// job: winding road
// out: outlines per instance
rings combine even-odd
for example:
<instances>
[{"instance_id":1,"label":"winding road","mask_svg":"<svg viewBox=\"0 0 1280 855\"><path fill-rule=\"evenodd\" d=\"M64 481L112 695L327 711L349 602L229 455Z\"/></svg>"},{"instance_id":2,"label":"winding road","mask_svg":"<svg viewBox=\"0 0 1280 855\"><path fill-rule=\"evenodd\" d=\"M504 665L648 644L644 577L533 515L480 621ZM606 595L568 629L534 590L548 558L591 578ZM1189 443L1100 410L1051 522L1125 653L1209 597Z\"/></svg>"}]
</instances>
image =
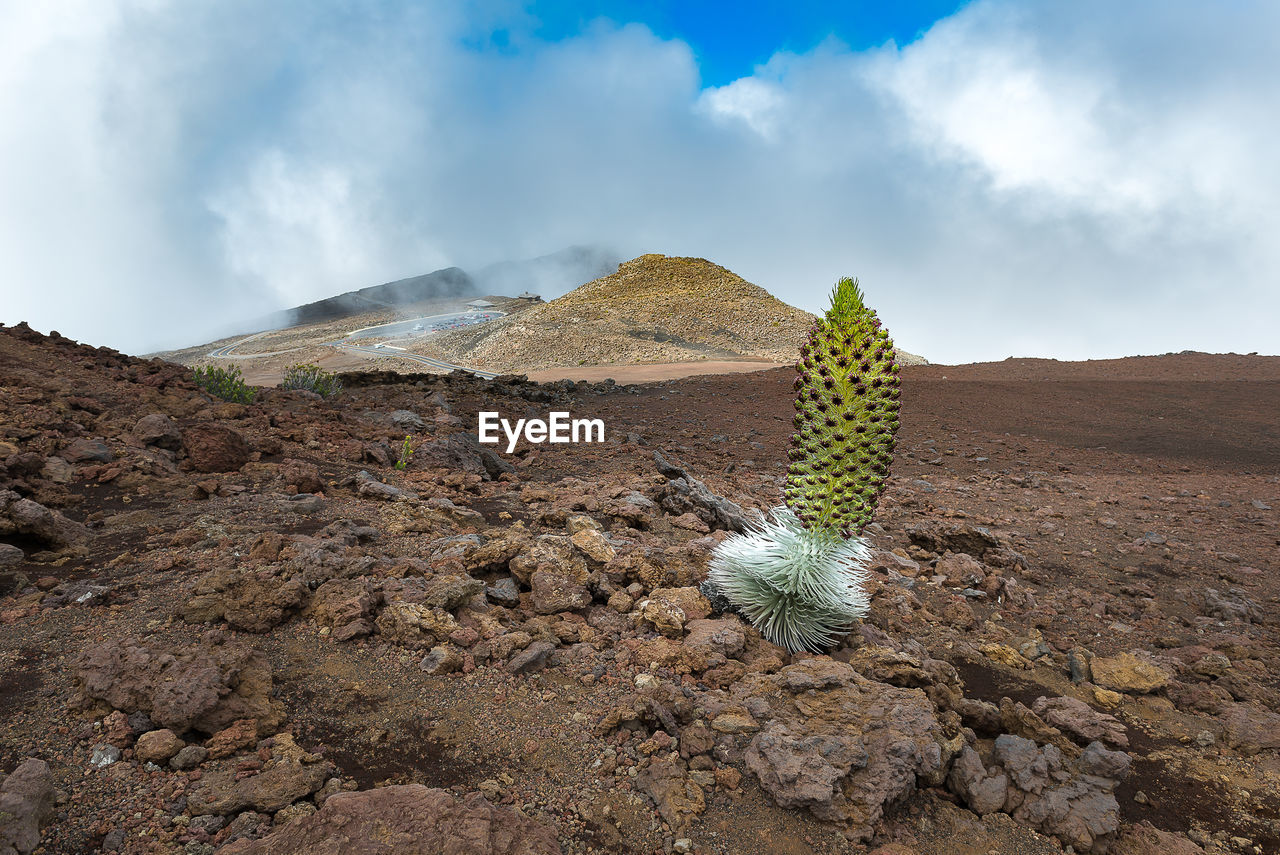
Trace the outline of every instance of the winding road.
<instances>
[{"instance_id":1,"label":"winding road","mask_svg":"<svg viewBox=\"0 0 1280 855\"><path fill-rule=\"evenodd\" d=\"M354 344L352 340L376 337L383 331L390 333L417 332L416 327L430 324L437 329L454 328L454 324L445 325L452 321L470 321L460 325L467 326L490 321L507 314L499 311L486 311L480 319L468 320L477 313L470 312L435 315L361 328L350 333L343 339L322 343L340 350L377 356L399 358L447 371L463 371L484 379L492 379L500 375L405 351L401 348L387 345L374 346ZM258 358L289 352L300 348L253 354L235 354L235 350L242 345L260 338L273 331L264 331L225 345L209 352L208 356L214 358Z\"/></svg>"}]
</instances>

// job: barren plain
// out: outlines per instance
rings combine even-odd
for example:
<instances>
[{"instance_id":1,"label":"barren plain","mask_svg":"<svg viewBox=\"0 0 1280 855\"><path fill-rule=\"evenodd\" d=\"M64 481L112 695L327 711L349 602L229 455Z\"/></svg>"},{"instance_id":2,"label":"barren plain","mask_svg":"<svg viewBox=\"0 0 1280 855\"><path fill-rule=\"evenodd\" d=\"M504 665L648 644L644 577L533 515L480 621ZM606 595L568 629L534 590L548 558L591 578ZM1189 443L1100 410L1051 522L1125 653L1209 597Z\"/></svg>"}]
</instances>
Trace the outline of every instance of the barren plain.
<instances>
[{"instance_id":1,"label":"barren plain","mask_svg":"<svg viewBox=\"0 0 1280 855\"><path fill-rule=\"evenodd\" d=\"M0 763L16 851L159 853L807 853L875 852L879 855L1095 852L1142 855L1280 852L1280 534L1280 358L1190 354L1084 363L1033 361L904 368L902 430L890 488L868 533L876 545L871 614L829 655L787 654L699 594L710 548L756 509L777 503L791 427L792 376L788 368L628 385L382 372L347 375L338 398L264 389L250 406L211 400L192 385L186 368L44 337L22 326L0 329ZM509 456L472 443L479 408L523 418L556 409L606 421L604 445L524 446ZM415 453L397 469L406 434Z\"/></svg>"}]
</instances>

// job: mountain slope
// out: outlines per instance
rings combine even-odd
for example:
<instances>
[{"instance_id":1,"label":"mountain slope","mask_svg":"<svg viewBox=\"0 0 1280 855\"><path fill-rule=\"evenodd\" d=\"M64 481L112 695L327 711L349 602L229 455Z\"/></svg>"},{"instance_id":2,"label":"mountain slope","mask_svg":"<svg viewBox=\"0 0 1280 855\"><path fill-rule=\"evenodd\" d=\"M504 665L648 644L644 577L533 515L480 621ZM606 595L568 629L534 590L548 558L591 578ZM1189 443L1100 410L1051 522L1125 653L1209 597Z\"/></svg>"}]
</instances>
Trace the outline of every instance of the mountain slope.
<instances>
[{"instance_id":1,"label":"mountain slope","mask_svg":"<svg viewBox=\"0 0 1280 855\"><path fill-rule=\"evenodd\" d=\"M726 269L701 258L686 258L649 254L620 264L616 273L588 283L559 298L495 323L450 333L431 342L460 361L506 371L566 366L749 358L778 362L794 360L797 347L814 316L783 302Z\"/></svg>"}]
</instances>

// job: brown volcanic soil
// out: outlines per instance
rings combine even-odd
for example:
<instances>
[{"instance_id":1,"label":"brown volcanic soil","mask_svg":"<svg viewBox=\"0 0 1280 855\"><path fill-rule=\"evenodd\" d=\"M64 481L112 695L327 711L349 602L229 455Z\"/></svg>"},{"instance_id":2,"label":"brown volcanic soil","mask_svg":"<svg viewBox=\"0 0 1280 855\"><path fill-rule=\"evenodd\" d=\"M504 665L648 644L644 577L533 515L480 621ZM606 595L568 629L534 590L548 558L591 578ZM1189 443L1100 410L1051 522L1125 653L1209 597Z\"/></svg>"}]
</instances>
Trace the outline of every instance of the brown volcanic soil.
<instances>
[{"instance_id":1,"label":"brown volcanic soil","mask_svg":"<svg viewBox=\"0 0 1280 855\"><path fill-rule=\"evenodd\" d=\"M654 721L603 731L597 723L646 683L686 730L712 676L636 659L635 644L656 643L654 630L624 604L535 616L528 593L511 609L474 602L452 609L464 670L443 677L424 674L414 644L378 633L344 643L314 614L286 610L265 633L185 621L192 585L219 572L258 572L283 582L293 554L313 573L362 576L384 586L454 566L438 555L443 538L472 531L501 540L520 522L533 533L564 534L567 514L592 516L610 533L620 554L601 571L644 597L657 584L695 584L705 565L704 538L658 508L637 514L631 492L659 499L666 482L652 462L655 448L744 508L775 503L791 424L791 374L785 369L626 386L519 383L421 375L348 376L345 395L331 402L269 391L248 407L211 402L190 386L184 371L18 330L0 329L0 484L89 526L91 540L61 552L28 536L0 536L28 553L15 568L34 582L0 598L0 770L33 755L49 761L63 796L42 840L46 853L94 852L113 831L124 852L206 852L245 826L194 833L187 795L224 763L252 778L278 748L267 742L187 772L139 764L125 734L123 759L101 770L89 767L94 745L108 741L102 709L73 705L77 654L128 634L159 650L198 641L211 630L264 651L288 731L304 748L325 753L349 788L415 781L487 796L553 828L565 852L663 852L685 836L697 852L858 852L837 826L776 805L743 763L749 732L703 758L705 811L681 831L656 811L644 772L667 749ZM1280 706L1280 575L1276 507L1280 507L1280 359L1183 355L1085 364L1018 360L986 366L930 366L905 369L900 453L870 538L920 565L913 579L879 570L865 633L853 633L834 658L854 659L876 640L953 664L969 699L994 702L1066 695L1105 709L1090 683L1071 683L1067 653L1082 647L1098 658L1130 650L1155 659L1174 679L1153 694L1123 693L1112 711L1127 726L1134 771L1117 792L1124 826L1144 821L1213 852L1280 852L1280 758L1275 747L1241 751L1230 717ZM495 482L448 467L428 469L425 443L403 473L390 466L405 429L385 416L412 409L427 425L411 432L424 443L473 430L480 407L520 418L554 409L606 420L609 441L602 445L525 447L505 457L516 469ZM888 810L869 845L883 854L1063 852L1062 844L997 813L980 818L942 787L922 789ZM1025 559L1025 567L987 568L990 579L1007 578L1032 599L965 598L957 585L933 577L929 527L984 527ZM246 439L252 460L226 472L194 473L192 454L147 446L131 433L139 417L166 412L187 432L223 425ZM558 646L545 671L513 676L492 649L495 640L521 631ZM421 495L421 502L386 502L358 492L352 478L360 469ZM308 509L288 497L298 468L289 458L316 465L324 495ZM103 438L113 459L57 464L77 439ZM755 639L742 670L774 670L794 658ZM344 547L341 519L371 525L378 536ZM85 603L59 585L90 580L109 590ZM458 515L429 497L446 498L483 516ZM1210 588L1240 609L1215 610ZM490 582L502 569L473 571Z\"/></svg>"}]
</instances>

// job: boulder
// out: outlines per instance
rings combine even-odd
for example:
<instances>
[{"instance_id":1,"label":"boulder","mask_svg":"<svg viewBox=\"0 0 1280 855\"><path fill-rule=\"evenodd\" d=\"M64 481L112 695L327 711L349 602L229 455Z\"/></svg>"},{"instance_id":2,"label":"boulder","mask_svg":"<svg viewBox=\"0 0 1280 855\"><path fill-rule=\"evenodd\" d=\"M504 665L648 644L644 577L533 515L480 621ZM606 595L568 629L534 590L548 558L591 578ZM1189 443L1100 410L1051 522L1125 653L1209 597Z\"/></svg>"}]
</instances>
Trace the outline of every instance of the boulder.
<instances>
[{"instance_id":1,"label":"boulder","mask_svg":"<svg viewBox=\"0 0 1280 855\"><path fill-rule=\"evenodd\" d=\"M1070 735L1083 744L1095 741L1102 741L1121 748L1127 748L1129 744L1125 725L1113 716L1097 711L1078 699L1067 697L1048 698L1040 697L1033 703L1032 710L1049 724Z\"/></svg>"},{"instance_id":2,"label":"boulder","mask_svg":"<svg viewBox=\"0 0 1280 855\"><path fill-rule=\"evenodd\" d=\"M928 519L917 523L907 524L906 533L913 544L927 550L941 554L948 551L981 557L989 550L998 550L1002 545L1000 539L986 528L968 523L946 520Z\"/></svg>"},{"instance_id":3,"label":"boulder","mask_svg":"<svg viewBox=\"0 0 1280 855\"><path fill-rule=\"evenodd\" d=\"M26 558L25 553L19 547L6 543L0 543L0 567L10 567L24 562ZM0 595L9 591L0 588Z\"/></svg>"},{"instance_id":4,"label":"boulder","mask_svg":"<svg viewBox=\"0 0 1280 855\"><path fill-rule=\"evenodd\" d=\"M367 791L337 793L329 797L318 812L281 827L262 839L237 841L219 850L220 855L464 855L558 855L561 851L554 831L506 807L493 805L477 792L458 799L445 791L416 784L390 786Z\"/></svg>"},{"instance_id":5,"label":"boulder","mask_svg":"<svg viewBox=\"0 0 1280 855\"><path fill-rule=\"evenodd\" d=\"M365 498L370 498L385 501L417 501L419 497L416 492L400 488L381 482L367 471L361 470L355 477L355 483L357 494Z\"/></svg>"},{"instance_id":6,"label":"boulder","mask_svg":"<svg viewBox=\"0 0 1280 855\"><path fill-rule=\"evenodd\" d=\"M227 426L211 423L197 423L181 430L181 445L186 454L188 465L197 472L210 473L238 471L250 459L251 450L241 434Z\"/></svg>"},{"instance_id":7,"label":"boulder","mask_svg":"<svg viewBox=\"0 0 1280 855\"><path fill-rule=\"evenodd\" d=\"M691 822L705 811L706 806L704 793L700 786L692 781L679 761L668 759L655 759L638 774L636 781L638 787L652 797L660 814L675 832L682 832L687 830Z\"/></svg>"},{"instance_id":8,"label":"boulder","mask_svg":"<svg viewBox=\"0 0 1280 855\"><path fill-rule=\"evenodd\" d=\"M667 461L660 452L654 451L654 459L661 474L669 479L658 502L666 512L676 517L691 513L713 530L718 529L736 532L745 532L748 527L747 518L741 507L730 500L712 493L702 482L690 476L686 470Z\"/></svg>"},{"instance_id":9,"label":"boulder","mask_svg":"<svg viewBox=\"0 0 1280 855\"><path fill-rule=\"evenodd\" d=\"M846 663L815 657L787 667L772 675L754 675L734 685L734 692L760 718L760 699L768 700L769 719L747 748L745 764L775 801L786 807L806 808L821 819L846 823L851 839L868 840L887 805L911 793L919 781L932 786L942 781L951 757L964 741L959 733L949 736L935 716L934 707L922 690L898 688L866 679ZM719 716L710 725L720 731Z\"/></svg>"},{"instance_id":10,"label":"boulder","mask_svg":"<svg viewBox=\"0 0 1280 855\"><path fill-rule=\"evenodd\" d=\"M444 641L460 626L448 611L402 600L389 603L378 616L375 622L378 631L386 640L412 647L419 647Z\"/></svg>"},{"instance_id":11,"label":"boulder","mask_svg":"<svg viewBox=\"0 0 1280 855\"><path fill-rule=\"evenodd\" d=\"M301 578L283 579L268 572L242 572L234 570L219 570L205 575L198 581L183 605L183 618L189 623L209 623L224 620L234 628L257 633L266 632L283 622L290 613L300 608L308 591Z\"/></svg>"},{"instance_id":12,"label":"boulder","mask_svg":"<svg viewBox=\"0 0 1280 855\"><path fill-rule=\"evenodd\" d=\"M242 719L233 722L227 727L212 735L204 746L206 750L208 759L219 759L231 756L239 751L253 747L258 743L256 722L251 719Z\"/></svg>"},{"instance_id":13,"label":"boulder","mask_svg":"<svg viewBox=\"0 0 1280 855\"><path fill-rule=\"evenodd\" d=\"M1113 657L1095 657L1091 662L1092 681L1106 689L1135 694L1151 693L1167 687L1172 677L1168 671L1129 652L1125 652Z\"/></svg>"},{"instance_id":14,"label":"boulder","mask_svg":"<svg viewBox=\"0 0 1280 855\"><path fill-rule=\"evenodd\" d=\"M42 760L30 758L17 766L0 784L0 855L29 855L40 845L40 829L53 815L55 804L55 790L53 776L47 763Z\"/></svg>"},{"instance_id":15,"label":"boulder","mask_svg":"<svg viewBox=\"0 0 1280 855\"><path fill-rule=\"evenodd\" d=\"M961 587L979 587L985 579L985 570L982 563L969 554L963 553L949 553L938 559L934 568L934 574L946 576L946 585Z\"/></svg>"},{"instance_id":16,"label":"boulder","mask_svg":"<svg viewBox=\"0 0 1280 855\"><path fill-rule=\"evenodd\" d=\"M141 418L135 425L132 432L135 437L144 444L175 451L180 450L182 443L181 433L176 422L167 415L160 413L153 413Z\"/></svg>"},{"instance_id":17,"label":"boulder","mask_svg":"<svg viewBox=\"0 0 1280 855\"><path fill-rule=\"evenodd\" d=\"M6 596L21 591L30 584L30 577L21 571L0 569L0 597ZM0 546L7 546L7 544L0 544ZM4 553L0 553L1 558Z\"/></svg>"},{"instance_id":18,"label":"boulder","mask_svg":"<svg viewBox=\"0 0 1280 855\"><path fill-rule=\"evenodd\" d=\"M151 648L134 639L124 638L91 645L73 663L74 684L79 693L78 704L90 707L95 701L125 713L146 712L156 725L180 733L193 729L212 735L240 718L257 720L260 733L272 732L283 716L279 703L271 699L272 673L264 653L240 643L221 643L216 639L173 650Z\"/></svg>"},{"instance_id":19,"label":"boulder","mask_svg":"<svg viewBox=\"0 0 1280 855\"><path fill-rule=\"evenodd\" d=\"M193 816L210 815L225 816L245 809L273 813L319 790L335 771L334 766L313 755L314 760L308 763L291 759L268 763L260 773L238 780L235 768L219 769L206 772L188 793L188 809Z\"/></svg>"},{"instance_id":20,"label":"boulder","mask_svg":"<svg viewBox=\"0 0 1280 855\"><path fill-rule=\"evenodd\" d=\"M104 442L100 439L81 438L73 441L60 452L60 456L65 460L71 463L90 463L94 462L105 463L111 462L114 458L114 454Z\"/></svg>"},{"instance_id":21,"label":"boulder","mask_svg":"<svg viewBox=\"0 0 1280 855\"><path fill-rule=\"evenodd\" d=\"M343 641L371 633L373 629L372 616L379 601L379 594L366 579L357 578L353 579L332 579L323 583L314 593L304 613L318 623L331 629L335 640Z\"/></svg>"},{"instance_id":22,"label":"boulder","mask_svg":"<svg viewBox=\"0 0 1280 855\"><path fill-rule=\"evenodd\" d=\"M1099 742L1091 743L1074 762L1068 762L1054 745L1039 746L1033 741L1008 733L996 738L990 759L986 762L974 747L964 746L952 767L947 779L948 787L978 814L1009 813L1015 821L1051 836L1081 852L1106 853L1119 827L1120 811L1113 791L1128 774L1131 758L1122 752L1108 750Z\"/></svg>"},{"instance_id":23,"label":"boulder","mask_svg":"<svg viewBox=\"0 0 1280 855\"><path fill-rule=\"evenodd\" d=\"M287 458L282 461L280 472L281 478L285 485L296 489L298 493L317 494L324 492L324 485L319 468L315 465L304 461L292 458Z\"/></svg>"},{"instance_id":24,"label":"boulder","mask_svg":"<svg viewBox=\"0 0 1280 855\"><path fill-rule=\"evenodd\" d=\"M1109 855L1206 855L1200 846L1183 836L1157 829L1147 822L1142 822L1126 828L1117 838Z\"/></svg>"},{"instance_id":25,"label":"boulder","mask_svg":"<svg viewBox=\"0 0 1280 855\"><path fill-rule=\"evenodd\" d=\"M565 611L575 611L587 607L592 602L592 595L586 585L577 582L572 578L550 571L538 570L531 575L531 599L534 610L540 614L552 614Z\"/></svg>"},{"instance_id":26,"label":"boulder","mask_svg":"<svg viewBox=\"0 0 1280 855\"><path fill-rule=\"evenodd\" d=\"M420 668L423 672L433 676L447 675L461 670L464 664L463 657L456 648L450 645L437 645L430 650L420 663Z\"/></svg>"},{"instance_id":27,"label":"boulder","mask_svg":"<svg viewBox=\"0 0 1280 855\"><path fill-rule=\"evenodd\" d=\"M508 564L511 573L522 584L531 585L534 573L540 571L567 579L577 584L585 584L589 576L589 571L583 558L569 537L554 535L541 535L510 558Z\"/></svg>"},{"instance_id":28,"label":"boulder","mask_svg":"<svg viewBox=\"0 0 1280 855\"><path fill-rule=\"evenodd\" d=\"M477 475L484 480L495 480L503 474L516 471L513 466L490 449L480 445L468 434L455 434L447 438L421 444L415 451L415 463L430 467L435 467Z\"/></svg>"},{"instance_id":29,"label":"boulder","mask_svg":"<svg viewBox=\"0 0 1280 855\"><path fill-rule=\"evenodd\" d=\"M530 644L511 658L507 665L508 671L513 674L520 674L529 673L540 670L545 667L555 649L554 645L549 642L537 641Z\"/></svg>"},{"instance_id":30,"label":"boulder","mask_svg":"<svg viewBox=\"0 0 1280 855\"><path fill-rule=\"evenodd\" d=\"M602 565L607 564L616 557L616 551L601 531L597 529L582 527L570 535L571 542L589 559L596 564Z\"/></svg>"},{"instance_id":31,"label":"boulder","mask_svg":"<svg viewBox=\"0 0 1280 855\"><path fill-rule=\"evenodd\" d=\"M0 490L0 537L16 535L28 537L53 550L61 550L89 540L90 533L84 526L67 518L58 512L9 490Z\"/></svg>"},{"instance_id":32,"label":"boulder","mask_svg":"<svg viewBox=\"0 0 1280 855\"><path fill-rule=\"evenodd\" d=\"M1256 704L1244 703L1232 703L1220 716L1225 730L1224 737L1228 746L1247 756L1269 749L1280 748L1280 714Z\"/></svg>"},{"instance_id":33,"label":"boulder","mask_svg":"<svg viewBox=\"0 0 1280 855\"><path fill-rule=\"evenodd\" d=\"M170 729L165 728L149 731L139 736L134 746L135 756L139 761L161 764L166 762L176 755L185 745L181 738Z\"/></svg>"}]
</instances>

